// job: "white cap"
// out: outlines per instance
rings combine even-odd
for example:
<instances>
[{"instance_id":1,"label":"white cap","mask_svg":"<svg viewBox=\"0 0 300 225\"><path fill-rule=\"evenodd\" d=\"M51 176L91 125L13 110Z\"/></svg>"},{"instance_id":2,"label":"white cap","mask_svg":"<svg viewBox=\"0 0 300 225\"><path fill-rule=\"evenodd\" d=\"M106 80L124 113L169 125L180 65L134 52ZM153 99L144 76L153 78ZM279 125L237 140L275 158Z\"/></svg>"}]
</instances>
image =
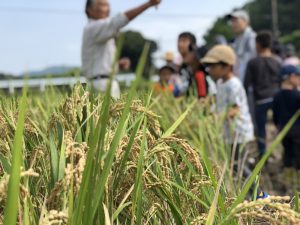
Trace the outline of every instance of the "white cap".
<instances>
[{"instance_id":1,"label":"white cap","mask_svg":"<svg viewBox=\"0 0 300 225\"><path fill-rule=\"evenodd\" d=\"M249 14L244 10L237 10L226 16L228 19L235 18L237 18L245 20L247 22L251 21L250 20Z\"/></svg>"}]
</instances>

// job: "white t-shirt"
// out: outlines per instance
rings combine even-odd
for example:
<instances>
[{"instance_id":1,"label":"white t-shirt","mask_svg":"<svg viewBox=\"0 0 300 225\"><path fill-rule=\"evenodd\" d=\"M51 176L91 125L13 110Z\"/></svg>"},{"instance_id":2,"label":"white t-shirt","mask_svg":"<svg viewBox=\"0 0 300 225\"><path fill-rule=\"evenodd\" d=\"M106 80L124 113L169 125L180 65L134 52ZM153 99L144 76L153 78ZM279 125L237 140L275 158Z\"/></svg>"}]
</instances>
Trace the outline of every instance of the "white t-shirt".
<instances>
[{"instance_id":1,"label":"white t-shirt","mask_svg":"<svg viewBox=\"0 0 300 225\"><path fill-rule=\"evenodd\" d=\"M225 122L225 137L232 145L236 141L240 144L246 143L254 139L254 128L249 110L247 98L246 93L242 84L240 80L236 77L231 77L228 81L224 82L220 79L217 83L216 108L218 113L222 113L228 111L229 107L238 106L240 110L240 115L233 120L233 122Z\"/></svg>"},{"instance_id":2,"label":"white t-shirt","mask_svg":"<svg viewBox=\"0 0 300 225\"><path fill-rule=\"evenodd\" d=\"M215 96L217 93L217 89L216 84L210 76L206 76L206 78L208 85L208 90L209 88L208 92L209 96Z\"/></svg>"},{"instance_id":3,"label":"white t-shirt","mask_svg":"<svg viewBox=\"0 0 300 225\"><path fill-rule=\"evenodd\" d=\"M114 37L117 35L121 28L128 24L129 20L124 13L120 13L116 15L117 16L97 20L89 19L88 24L85 26L83 36L81 57L82 61L82 67L83 73L87 78L91 78L98 75L109 75L112 70L113 61L115 56L116 50L115 42Z\"/></svg>"}]
</instances>

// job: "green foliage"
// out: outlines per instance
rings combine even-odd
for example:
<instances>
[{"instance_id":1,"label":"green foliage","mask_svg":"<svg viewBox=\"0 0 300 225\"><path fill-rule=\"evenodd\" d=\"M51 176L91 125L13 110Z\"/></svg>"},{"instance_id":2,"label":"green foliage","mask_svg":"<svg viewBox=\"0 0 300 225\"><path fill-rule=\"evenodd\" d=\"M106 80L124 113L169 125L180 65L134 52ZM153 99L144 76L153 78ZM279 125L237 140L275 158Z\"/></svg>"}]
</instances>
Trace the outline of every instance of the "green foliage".
<instances>
[{"instance_id":1,"label":"green foliage","mask_svg":"<svg viewBox=\"0 0 300 225\"><path fill-rule=\"evenodd\" d=\"M291 43L297 46L297 49L300 49L299 34L298 32L299 28L299 24L300 16L299 11L300 5L300 1L296 0L277 0L278 4L279 26L280 35L284 43ZM272 21L271 0L253 0L255 1L250 1L242 7L249 12L251 20L251 25L255 31L259 31L264 30L268 30L272 31ZM226 38L231 38L230 29L226 23L221 20L223 19L218 19L208 31L205 35L205 40L210 44L213 37L217 34L223 34Z\"/></svg>"},{"instance_id":2,"label":"green foliage","mask_svg":"<svg viewBox=\"0 0 300 225\"><path fill-rule=\"evenodd\" d=\"M117 100L110 98L111 85L104 94L91 92L78 84L69 95L52 88L37 96L30 95L26 98L12 98L2 97L0 108L0 176L0 223L29 225L48 224L92 225L113 224L163 224L167 225L198 224L215 224L234 225L239 223L251 225L261 221L272 224L274 216L279 224L299 224L300 218L299 209L283 203L291 199L276 197L261 201L242 202L245 198L251 185L259 175L267 159L277 146L293 123L300 116L300 111L295 115L285 129L280 133L268 152L257 165L248 181L237 183L233 179L230 163L231 156L222 134L226 115L217 115L210 112L213 99L198 100L192 99L178 99L165 95L152 96L152 91L136 89L140 84L150 46L146 44L136 70L137 78L130 90ZM122 43L120 38L115 64L118 60Z\"/></svg>"},{"instance_id":3,"label":"green foliage","mask_svg":"<svg viewBox=\"0 0 300 225\"><path fill-rule=\"evenodd\" d=\"M282 39L280 39L284 44L288 44L291 43L295 45L295 46L298 51L298 55L300 55L300 30L296 30L290 34L286 35L280 38Z\"/></svg>"},{"instance_id":4,"label":"green foliage","mask_svg":"<svg viewBox=\"0 0 300 225\"><path fill-rule=\"evenodd\" d=\"M153 62L152 55L158 48L158 46L156 42L151 40L147 40L141 33L134 31L127 31L123 34L125 35L124 45L121 53L121 57L128 57L131 61L131 70L134 71L137 69L138 62L141 55L144 47L146 43L150 43L150 47L149 51L147 55L147 58L144 70L144 77L148 78L148 77L151 73L151 69L154 67Z\"/></svg>"},{"instance_id":5,"label":"green foliage","mask_svg":"<svg viewBox=\"0 0 300 225\"><path fill-rule=\"evenodd\" d=\"M271 4L271 0L261 0L257 1L252 1L244 6L244 10L245 9L249 12L250 16L250 22L253 29L257 31L264 30L268 30L272 31L272 27Z\"/></svg>"},{"instance_id":6,"label":"green foliage","mask_svg":"<svg viewBox=\"0 0 300 225\"><path fill-rule=\"evenodd\" d=\"M7 198L7 202L5 207L4 218L4 225L11 225L16 224L17 220L18 211L19 205L19 198L18 200L20 182L21 176L21 168L24 162L22 161L23 155L23 150L22 146L23 142L23 138L24 124L26 108L26 98L27 92L25 88L21 102L20 107L19 115L16 128L15 137L13 142L12 155L12 167L10 172L10 176L8 184Z\"/></svg>"},{"instance_id":7,"label":"green foliage","mask_svg":"<svg viewBox=\"0 0 300 225\"><path fill-rule=\"evenodd\" d=\"M298 22L300 18L298 10L300 6L300 2L296 0L277 0L278 4L279 25L280 35L284 36L293 32L299 28L299 24ZM261 30L272 30L272 17L271 4L271 0L256 0L246 4L245 8L249 11L251 18L251 23L254 29L258 31Z\"/></svg>"},{"instance_id":8,"label":"green foliage","mask_svg":"<svg viewBox=\"0 0 300 225\"><path fill-rule=\"evenodd\" d=\"M210 28L204 36L204 38L207 44L210 45L214 44L215 39L216 35L224 35L224 37L228 40L232 40L234 37L234 35L230 27L228 26L225 18L218 18L214 24L214 26Z\"/></svg>"},{"instance_id":9,"label":"green foliage","mask_svg":"<svg viewBox=\"0 0 300 225\"><path fill-rule=\"evenodd\" d=\"M230 171L230 155L226 153L226 146L222 136L223 118L208 114L211 102L181 99L177 100L164 95L154 96L148 92L137 92L136 87L139 83L139 78L130 91L117 101L109 98L109 92L104 96L100 95L95 97L92 93L87 93L80 85L68 96L51 89L45 94L27 97L27 111L24 126L24 137L18 130L17 140L23 140L22 171L32 170L39 173L39 178L22 174L19 182L14 185L14 190L23 187L20 195L14 195L14 203L9 197L7 201L14 204L13 211L19 213L18 224L46 224L56 220L63 224L164 224L168 225L179 224L236 224L240 216L237 212L247 212L240 205L249 189L254 177L257 177L270 153L275 149L300 112L295 116L273 144L267 154L257 166L248 182L238 185L232 181L232 171ZM0 109L0 116L6 115L6 122L1 116L2 134L6 131L6 137L12 138L16 121L12 114L23 107L14 105L15 100L8 98ZM19 153L13 151L13 155L1 145L1 171L0 188L9 173L19 174L13 161ZM252 208L253 212L259 215L267 212L274 213L282 224L300 215L285 205L284 214L280 215L277 208L269 211L263 211ZM141 78L144 60L139 65L138 73ZM281 203L273 202L270 206L282 207ZM84 159L84 173L79 166ZM255 201L249 203L249 207L253 204L263 204ZM3 201L0 197L0 207L3 207ZM1 141L9 140L3 135ZM14 214L8 213L5 220ZM145 59L146 51L141 58ZM15 198L20 202L15 204ZM3 217L0 213L0 223ZM269 207L267 202L264 207Z\"/></svg>"}]
</instances>

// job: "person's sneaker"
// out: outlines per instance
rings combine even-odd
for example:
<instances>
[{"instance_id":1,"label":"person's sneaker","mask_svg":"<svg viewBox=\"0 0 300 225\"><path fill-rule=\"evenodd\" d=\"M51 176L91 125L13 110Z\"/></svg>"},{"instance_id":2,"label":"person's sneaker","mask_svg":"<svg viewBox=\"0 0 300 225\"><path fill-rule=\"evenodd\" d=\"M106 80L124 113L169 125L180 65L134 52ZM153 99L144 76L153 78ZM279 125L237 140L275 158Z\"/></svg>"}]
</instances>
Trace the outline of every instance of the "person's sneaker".
<instances>
[{"instance_id":1,"label":"person's sneaker","mask_svg":"<svg viewBox=\"0 0 300 225\"><path fill-rule=\"evenodd\" d=\"M257 200L261 199L265 199L269 197L269 194L265 192L261 191L257 196L256 200L257 198Z\"/></svg>"}]
</instances>

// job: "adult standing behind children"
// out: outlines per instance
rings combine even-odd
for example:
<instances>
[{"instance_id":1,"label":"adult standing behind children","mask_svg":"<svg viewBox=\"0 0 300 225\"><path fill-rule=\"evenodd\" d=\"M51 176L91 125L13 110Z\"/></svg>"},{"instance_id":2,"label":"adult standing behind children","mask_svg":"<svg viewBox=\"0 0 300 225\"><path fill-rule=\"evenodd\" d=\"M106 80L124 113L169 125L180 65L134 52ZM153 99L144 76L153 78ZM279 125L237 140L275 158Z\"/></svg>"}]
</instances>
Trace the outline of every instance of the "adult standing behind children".
<instances>
[{"instance_id":1,"label":"adult standing behind children","mask_svg":"<svg viewBox=\"0 0 300 225\"><path fill-rule=\"evenodd\" d=\"M109 75L111 74L116 50L115 40L114 39L119 32L121 28L128 24L129 22L148 9L161 3L161 0L150 0L143 4L124 13L120 13L110 18L110 5L108 0L87 0L85 11L88 18L88 24L85 26L83 36L81 57L82 59L82 67L83 73L90 81L93 87L98 91L104 92L107 88L109 83ZM112 90L111 95L116 98L120 98L120 90L118 82L114 80L112 83Z\"/></svg>"},{"instance_id":2,"label":"adult standing behind children","mask_svg":"<svg viewBox=\"0 0 300 225\"><path fill-rule=\"evenodd\" d=\"M256 34L253 30L250 25L250 19L249 15L246 11L242 10L237 10L228 15L227 17L230 21L232 29L236 36L234 41L232 44L233 49L234 49L237 56L237 62L235 71L240 78L243 83L246 67L250 59L255 58L256 54L255 40Z\"/></svg>"},{"instance_id":3,"label":"adult standing behind children","mask_svg":"<svg viewBox=\"0 0 300 225\"><path fill-rule=\"evenodd\" d=\"M273 57L272 48L272 37L271 33L267 32L260 32L256 38L256 45L258 56L250 60L247 67L246 72L244 84L246 92L250 86L253 88L254 99L255 119L257 129L258 143L258 148L261 157L265 153L266 149L266 133L267 115L268 111L272 109L273 98L279 87L279 75L281 66L279 62Z\"/></svg>"}]
</instances>

